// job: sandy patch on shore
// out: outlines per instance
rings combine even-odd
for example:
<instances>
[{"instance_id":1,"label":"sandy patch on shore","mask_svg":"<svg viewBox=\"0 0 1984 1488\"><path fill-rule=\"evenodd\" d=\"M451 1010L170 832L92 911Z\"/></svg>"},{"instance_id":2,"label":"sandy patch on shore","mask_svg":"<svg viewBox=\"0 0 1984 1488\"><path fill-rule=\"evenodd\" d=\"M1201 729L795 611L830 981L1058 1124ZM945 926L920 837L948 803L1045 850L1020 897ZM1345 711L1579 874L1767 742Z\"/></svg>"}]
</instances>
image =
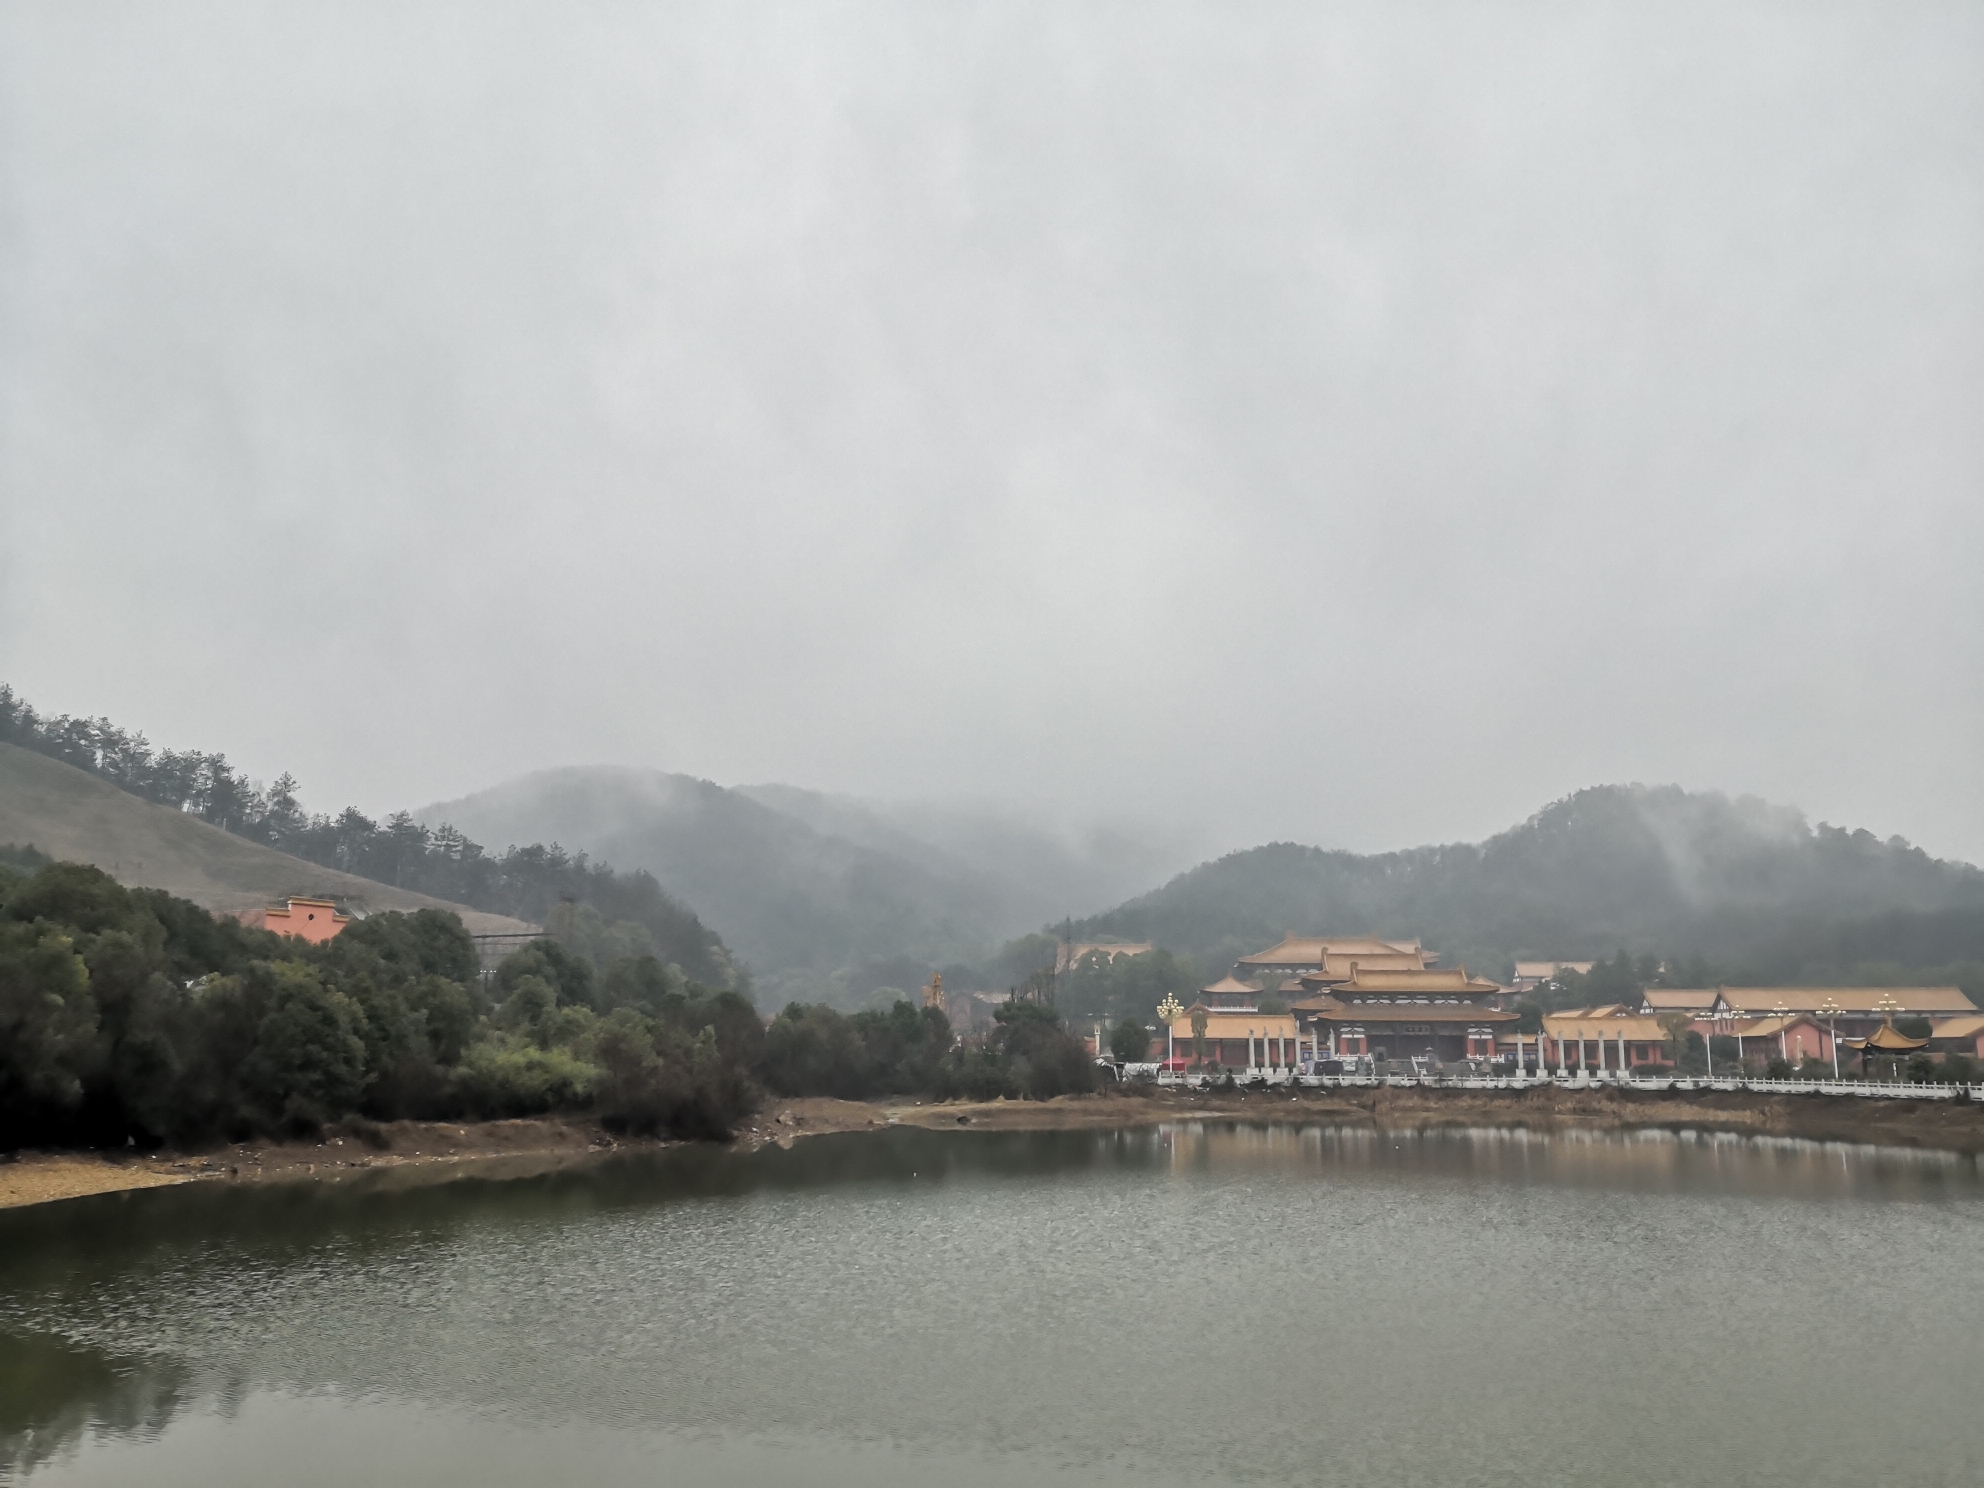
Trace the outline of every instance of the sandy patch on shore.
<instances>
[{"instance_id":1,"label":"sandy patch on shore","mask_svg":"<svg viewBox=\"0 0 1984 1488\"><path fill-rule=\"evenodd\" d=\"M0 1208L191 1181L251 1183L305 1180L332 1181L385 1172L403 1183L443 1181L460 1176L491 1178L523 1177L585 1162L615 1151L667 1145L657 1141L614 1137L592 1120L556 1117L475 1123L349 1122L328 1129L320 1141L248 1142L197 1152L164 1152L147 1155L28 1153L0 1166Z\"/></svg>"},{"instance_id":2,"label":"sandy patch on shore","mask_svg":"<svg viewBox=\"0 0 1984 1488\"><path fill-rule=\"evenodd\" d=\"M0 1166L0 1209L117 1191L166 1185L186 1181L186 1175L149 1161L114 1162L101 1157L52 1154L25 1154Z\"/></svg>"}]
</instances>

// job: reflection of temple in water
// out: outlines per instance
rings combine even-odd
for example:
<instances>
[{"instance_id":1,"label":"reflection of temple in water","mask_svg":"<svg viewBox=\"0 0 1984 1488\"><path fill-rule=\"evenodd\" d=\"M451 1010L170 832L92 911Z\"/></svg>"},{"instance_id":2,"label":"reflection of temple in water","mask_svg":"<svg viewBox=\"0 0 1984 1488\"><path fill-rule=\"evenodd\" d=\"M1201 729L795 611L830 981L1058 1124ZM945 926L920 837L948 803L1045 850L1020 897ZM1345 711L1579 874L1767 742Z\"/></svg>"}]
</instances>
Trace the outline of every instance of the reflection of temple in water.
<instances>
[{"instance_id":1,"label":"reflection of temple in water","mask_svg":"<svg viewBox=\"0 0 1984 1488\"><path fill-rule=\"evenodd\" d=\"M1491 1183L1542 1184L1647 1193L1808 1197L1977 1197L1984 1182L1984 1155L1718 1131L1411 1127L1280 1124L1209 1118L1161 1125L1157 1136L1174 1174L1256 1168L1306 1168L1329 1181L1358 1182L1438 1175Z\"/></svg>"}]
</instances>

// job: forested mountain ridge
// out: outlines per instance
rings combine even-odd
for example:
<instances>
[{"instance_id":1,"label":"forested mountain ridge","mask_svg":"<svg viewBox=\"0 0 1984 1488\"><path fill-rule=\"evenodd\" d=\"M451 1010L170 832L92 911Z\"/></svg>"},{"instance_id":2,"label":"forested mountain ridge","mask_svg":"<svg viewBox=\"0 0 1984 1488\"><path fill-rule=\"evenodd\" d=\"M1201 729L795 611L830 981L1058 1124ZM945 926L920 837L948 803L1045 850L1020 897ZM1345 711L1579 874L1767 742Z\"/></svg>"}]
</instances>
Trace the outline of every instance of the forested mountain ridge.
<instances>
[{"instance_id":1,"label":"forested mountain ridge","mask_svg":"<svg viewBox=\"0 0 1984 1488\"><path fill-rule=\"evenodd\" d=\"M487 842L554 840L653 875L668 892L696 906L751 969L769 1007L791 996L855 1005L882 987L911 992L936 968L981 960L1003 941L1048 919L1106 904L1129 884L1156 879L1145 867L1149 851L1125 840L1066 844L1043 830L961 810L895 807L779 785L732 788L661 770L600 766L544 770L415 813L424 822L448 821Z\"/></svg>"},{"instance_id":2,"label":"forested mountain ridge","mask_svg":"<svg viewBox=\"0 0 1984 1488\"><path fill-rule=\"evenodd\" d=\"M295 780L286 773L266 788L246 778L219 752L161 750L105 718L45 717L0 682L0 746L15 746L14 768L0 775L0 845L12 839L129 874L148 855L155 871L169 858L175 878L161 882L214 908L236 908L243 900L300 891L303 883L371 907L462 906L503 920L508 929L561 916L566 932L602 946L654 954L692 979L724 987L738 976L722 940L645 872L621 872L538 839L493 855L445 821L430 829L402 810L378 823L352 807L334 815L303 809Z\"/></svg>"},{"instance_id":3,"label":"forested mountain ridge","mask_svg":"<svg viewBox=\"0 0 1984 1488\"><path fill-rule=\"evenodd\" d=\"M295 895L332 898L365 912L437 909L457 912L472 933L514 932L530 928L520 919L486 912L325 867L224 831L191 814L151 803L74 766L0 742L0 845L32 846L53 859L94 864L128 886L162 890L217 912L230 913Z\"/></svg>"},{"instance_id":4,"label":"forested mountain ridge","mask_svg":"<svg viewBox=\"0 0 1984 1488\"><path fill-rule=\"evenodd\" d=\"M1794 809L1669 786L1592 787L1549 805L1525 822L1478 844L1451 844L1369 855L1279 843L1234 853L1181 874L1162 887L1079 924L1077 934L1154 940L1215 969L1292 931L1416 936L1456 960L1505 975L1513 958L1588 958L1624 947L1639 953L1703 955L1723 965L1797 957L1800 938L1830 937L1830 948L1811 947L1818 960L1847 953L1871 962L1921 954L1947 961L1984 956L1984 873L1967 864L1938 860L1898 838L1809 823Z\"/></svg>"}]
</instances>

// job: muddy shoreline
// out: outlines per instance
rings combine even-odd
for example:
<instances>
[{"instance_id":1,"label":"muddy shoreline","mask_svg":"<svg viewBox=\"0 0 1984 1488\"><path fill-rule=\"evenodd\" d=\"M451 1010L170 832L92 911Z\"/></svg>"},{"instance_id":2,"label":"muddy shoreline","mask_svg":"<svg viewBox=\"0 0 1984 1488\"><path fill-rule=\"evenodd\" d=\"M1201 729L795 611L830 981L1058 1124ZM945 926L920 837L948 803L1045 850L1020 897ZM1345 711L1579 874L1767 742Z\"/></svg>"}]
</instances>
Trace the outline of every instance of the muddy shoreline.
<instances>
[{"instance_id":1,"label":"muddy shoreline","mask_svg":"<svg viewBox=\"0 0 1984 1488\"><path fill-rule=\"evenodd\" d=\"M1544 1087L1523 1091L1472 1091L1408 1088L1278 1091L1137 1091L1024 1102L843 1101L815 1098L770 1102L738 1132L734 1145L747 1151L820 1133L871 1130L898 1124L948 1130L1120 1130L1190 1119L1327 1122L1387 1129L1485 1126L1553 1130L1691 1129L1984 1153L1984 1104L1737 1092L1652 1092ZM477 1123L349 1123L327 1130L322 1141L241 1143L194 1152L20 1153L0 1162L0 1208L190 1182L245 1183L366 1180L396 1185L531 1176L578 1166L612 1153L660 1149L677 1143L616 1135L583 1116Z\"/></svg>"}]
</instances>

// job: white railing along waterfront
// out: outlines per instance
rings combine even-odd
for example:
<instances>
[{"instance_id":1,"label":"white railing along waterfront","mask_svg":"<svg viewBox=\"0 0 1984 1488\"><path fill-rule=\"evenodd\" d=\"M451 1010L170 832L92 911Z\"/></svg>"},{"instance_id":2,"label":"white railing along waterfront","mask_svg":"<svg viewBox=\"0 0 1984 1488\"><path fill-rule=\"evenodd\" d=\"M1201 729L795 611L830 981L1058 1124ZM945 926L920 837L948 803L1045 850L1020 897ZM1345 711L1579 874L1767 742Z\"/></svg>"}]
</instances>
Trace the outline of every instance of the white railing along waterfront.
<instances>
[{"instance_id":1,"label":"white railing along waterfront","mask_svg":"<svg viewBox=\"0 0 1984 1488\"><path fill-rule=\"evenodd\" d=\"M1680 1076L1643 1079L1603 1071L1492 1076L1428 1074L1301 1075L1287 1069L1257 1069L1231 1072L1237 1085L1250 1088L1268 1088L1293 1084L1306 1088L1375 1088L1379 1086L1495 1090L1618 1088L1642 1093L1739 1092L1828 1095L1895 1099L1984 1101L1984 1085L1870 1080ZM1200 1088L1226 1080L1197 1072L1162 1071L1156 1076L1159 1086Z\"/></svg>"}]
</instances>

